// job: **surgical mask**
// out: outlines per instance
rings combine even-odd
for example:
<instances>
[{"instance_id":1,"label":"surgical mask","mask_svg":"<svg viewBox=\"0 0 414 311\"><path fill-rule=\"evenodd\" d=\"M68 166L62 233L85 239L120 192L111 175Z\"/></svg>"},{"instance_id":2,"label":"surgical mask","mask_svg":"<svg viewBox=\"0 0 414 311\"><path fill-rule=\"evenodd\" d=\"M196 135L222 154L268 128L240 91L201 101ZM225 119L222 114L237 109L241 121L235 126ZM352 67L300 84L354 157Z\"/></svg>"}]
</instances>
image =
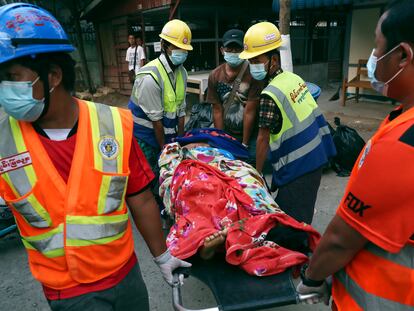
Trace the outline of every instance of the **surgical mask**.
<instances>
[{"instance_id":1,"label":"surgical mask","mask_svg":"<svg viewBox=\"0 0 414 311\"><path fill-rule=\"evenodd\" d=\"M378 81L375 76L376 67L377 65L378 59L379 58L374 55L375 50L374 48L371 54L367 63L368 78L370 79L371 87L372 85L373 89L382 94L384 89L384 82Z\"/></svg>"},{"instance_id":2,"label":"surgical mask","mask_svg":"<svg viewBox=\"0 0 414 311\"><path fill-rule=\"evenodd\" d=\"M367 63L368 78L370 79L371 84L374 89L375 90L385 96L388 96L389 92L389 85L393 80L399 76L404 69L405 68L402 68L392 77L386 82L379 81L375 76L376 69L377 67L377 63L389 55L393 52L398 48L401 46L399 44L388 52L379 58L374 55L375 51L375 49L374 48ZM410 46L411 54L413 58L413 52Z\"/></svg>"},{"instance_id":3,"label":"surgical mask","mask_svg":"<svg viewBox=\"0 0 414 311\"><path fill-rule=\"evenodd\" d=\"M252 76L255 80L264 80L267 75L267 72L265 68L265 64L261 63L257 64L249 64L250 72Z\"/></svg>"},{"instance_id":4,"label":"surgical mask","mask_svg":"<svg viewBox=\"0 0 414 311\"><path fill-rule=\"evenodd\" d=\"M39 76L34 82L28 81L21 82L13 81L2 81L0 84L0 106L2 106L7 114L18 120L30 122L36 121L41 115L45 106L44 99L40 100L33 98L33 85L39 80Z\"/></svg>"},{"instance_id":5,"label":"surgical mask","mask_svg":"<svg viewBox=\"0 0 414 311\"><path fill-rule=\"evenodd\" d=\"M244 60L239 58L240 53L238 53L224 52L224 58L227 63L232 67L236 67L243 63Z\"/></svg>"},{"instance_id":6,"label":"surgical mask","mask_svg":"<svg viewBox=\"0 0 414 311\"><path fill-rule=\"evenodd\" d=\"M188 55L188 52L186 51L180 50L174 49L176 50L172 50L172 53L169 57L172 63L176 66L183 64L186 60Z\"/></svg>"}]
</instances>

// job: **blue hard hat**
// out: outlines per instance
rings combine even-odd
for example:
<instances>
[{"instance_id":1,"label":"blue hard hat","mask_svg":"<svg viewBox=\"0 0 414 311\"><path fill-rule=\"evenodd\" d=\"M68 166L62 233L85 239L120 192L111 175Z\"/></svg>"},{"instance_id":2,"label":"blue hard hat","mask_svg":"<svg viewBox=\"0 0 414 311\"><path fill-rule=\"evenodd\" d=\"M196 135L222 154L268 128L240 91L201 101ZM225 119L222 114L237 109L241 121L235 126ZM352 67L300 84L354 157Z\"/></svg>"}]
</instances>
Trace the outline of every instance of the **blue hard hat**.
<instances>
[{"instance_id":1,"label":"blue hard hat","mask_svg":"<svg viewBox=\"0 0 414 311\"><path fill-rule=\"evenodd\" d=\"M14 3L6 5L0 7L0 64L20 57L42 53L63 52L71 52L75 50L62 27L55 17L45 10L37 6L25 3Z\"/></svg>"},{"instance_id":2,"label":"blue hard hat","mask_svg":"<svg viewBox=\"0 0 414 311\"><path fill-rule=\"evenodd\" d=\"M310 82L306 82L308 89L311 94L315 100L317 100L321 94L321 88L315 84Z\"/></svg>"}]
</instances>

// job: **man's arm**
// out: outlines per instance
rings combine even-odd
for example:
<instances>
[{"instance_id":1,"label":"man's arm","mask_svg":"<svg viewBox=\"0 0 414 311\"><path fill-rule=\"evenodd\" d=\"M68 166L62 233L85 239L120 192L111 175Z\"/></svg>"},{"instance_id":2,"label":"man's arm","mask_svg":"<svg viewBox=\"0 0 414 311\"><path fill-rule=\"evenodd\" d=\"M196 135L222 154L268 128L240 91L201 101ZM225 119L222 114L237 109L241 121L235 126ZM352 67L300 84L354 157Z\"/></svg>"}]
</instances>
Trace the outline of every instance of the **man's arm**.
<instances>
[{"instance_id":1,"label":"man's arm","mask_svg":"<svg viewBox=\"0 0 414 311\"><path fill-rule=\"evenodd\" d=\"M183 116L179 118L178 127L178 136L182 136L184 135L184 131L185 117Z\"/></svg>"},{"instance_id":2,"label":"man's arm","mask_svg":"<svg viewBox=\"0 0 414 311\"><path fill-rule=\"evenodd\" d=\"M156 139L161 149L162 149L165 143L165 139L164 128L162 121L163 120L157 120L159 121L154 121L152 122L154 129Z\"/></svg>"},{"instance_id":3,"label":"man's arm","mask_svg":"<svg viewBox=\"0 0 414 311\"><path fill-rule=\"evenodd\" d=\"M256 168L259 173L263 172L262 171L267 157L269 146L270 133L270 129L262 127L259 131L257 139L256 156Z\"/></svg>"},{"instance_id":4,"label":"man's arm","mask_svg":"<svg viewBox=\"0 0 414 311\"><path fill-rule=\"evenodd\" d=\"M367 239L345 222L340 216L336 215L331 222L328 227L310 260L309 266L305 275L308 278L316 281L323 280L338 271L349 263L355 256L367 243Z\"/></svg>"},{"instance_id":5,"label":"man's arm","mask_svg":"<svg viewBox=\"0 0 414 311\"><path fill-rule=\"evenodd\" d=\"M215 75L215 71L214 71L210 73L208 81L207 103L211 104L212 106L214 127L218 129L223 129L223 106L222 104L219 96L216 89L216 83L217 83Z\"/></svg>"},{"instance_id":6,"label":"man's arm","mask_svg":"<svg viewBox=\"0 0 414 311\"><path fill-rule=\"evenodd\" d=\"M214 127L218 129L223 129L224 125L223 124L223 107L221 103L214 103L213 105L212 103L213 113L213 117Z\"/></svg>"},{"instance_id":7,"label":"man's arm","mask_svg":"<svg viewBox=\"0 0 414 311\"><path fill-rule=\"evenodd\" d=\"M254 128L254 124L256 119L257 109L259 105L259 100L255 101L247 101L246 104L244 112L243 121L243 144L244 144L248 145L252 132Z\"/></svg>"},{"instance_id":8,"label":"man's arm","mask_svg":"<svg viewBox=\"0 0 414 311\"><path fill-rule=\"evenodd\" d=\"M156 257L164 253L167 248L163 234L159 211L157 204L150 189L148 189L136 195L126 199L128 205L131 212L132 217L137 228L143 237L150 250L151 254Z\"/></svg>"}]
</instances>

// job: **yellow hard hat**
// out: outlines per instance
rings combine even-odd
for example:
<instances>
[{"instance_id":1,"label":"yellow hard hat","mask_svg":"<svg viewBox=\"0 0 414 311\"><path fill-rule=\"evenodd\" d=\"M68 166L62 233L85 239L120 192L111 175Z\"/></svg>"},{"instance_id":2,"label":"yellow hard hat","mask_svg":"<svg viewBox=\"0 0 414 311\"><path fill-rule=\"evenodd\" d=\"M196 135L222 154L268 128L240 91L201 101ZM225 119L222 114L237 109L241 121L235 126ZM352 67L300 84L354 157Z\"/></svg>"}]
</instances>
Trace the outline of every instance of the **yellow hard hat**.
<instances>
[{"instance_id":1,"label":"yellow hard hat","mask_svg":"<svg viewBox=\"0 0 414 311\"><path fill-rule=\"evenodd\" d=\"M281 35L277 27L273 24L269 22L260 22L250 27L246 33L244 37L244 51L238 56L242 59L250 59L280 47L282 44L282 40Z\"/></svg>"},{"instance_id":2,"label":"yellow hard hat","mask_svg":"<svg viewBox=\"0 0 414 311\"><path fill-rule=\"evenodd\" d=\"M159 36L163 39L174 45L181 49L190 51L193 50L191 43L192 36L191 31L188 25L184 22L177 19L175 19L170 21L165 24L160 35Z\"/></svg>"}]
</instances>

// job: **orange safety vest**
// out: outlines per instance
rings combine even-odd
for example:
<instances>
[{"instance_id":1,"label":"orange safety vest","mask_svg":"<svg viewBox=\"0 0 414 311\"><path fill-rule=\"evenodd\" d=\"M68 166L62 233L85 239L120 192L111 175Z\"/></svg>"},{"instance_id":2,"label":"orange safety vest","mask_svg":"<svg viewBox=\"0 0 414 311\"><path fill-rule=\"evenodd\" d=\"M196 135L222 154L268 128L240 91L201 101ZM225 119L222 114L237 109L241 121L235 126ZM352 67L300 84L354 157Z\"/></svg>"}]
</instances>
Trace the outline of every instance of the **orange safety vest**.
<instances>
[{"instance_id":1,"label":"orange safety vest","mask_svg":"<svg viewBox=\"0 0 414 311\"><path fill-rule=\"evenodd\" d=\"M33 276L47 287L59 290L75 286L81 283L89 283L97 281L115 272L127 262L133 253L133 243L132 232L125 202L125 194L129 172L129 156L133 132L133 121L130 112L126 110L78 100L79 115L76 145L68 181L66 184L53 164L34 129L30 123L18 121L11 117L0 119L0 194L12 209L24 245L27 250L29 263Z\"/></svg>"},{"instance_id":2,"label":"orange safety vest","mask_svg":"<svg viewBox=\"0 0 414 311\"><path fill-rule=\"evenodd\" d=\"M414 243L410 239L403 248L396 254L387 251L370 242L354 258L346 267L335 274L333 281L332 295L334 300L334 310L345 311L354 311L363 310L367 311L390 310L396 311L409 310L414 310ZM345 193L348 193L350 186L357 177L360 164L362 164L366 155L379 138L401 124L407 122L414 120L414 109L410 109L392 121L385 120L381 125L377 132L366 145L364 150L360 155L354 167ZM398 230L398 222L396 225L395 230ZM341 201L341 205L345 202Z\"/></svg>"}]
</instances>

